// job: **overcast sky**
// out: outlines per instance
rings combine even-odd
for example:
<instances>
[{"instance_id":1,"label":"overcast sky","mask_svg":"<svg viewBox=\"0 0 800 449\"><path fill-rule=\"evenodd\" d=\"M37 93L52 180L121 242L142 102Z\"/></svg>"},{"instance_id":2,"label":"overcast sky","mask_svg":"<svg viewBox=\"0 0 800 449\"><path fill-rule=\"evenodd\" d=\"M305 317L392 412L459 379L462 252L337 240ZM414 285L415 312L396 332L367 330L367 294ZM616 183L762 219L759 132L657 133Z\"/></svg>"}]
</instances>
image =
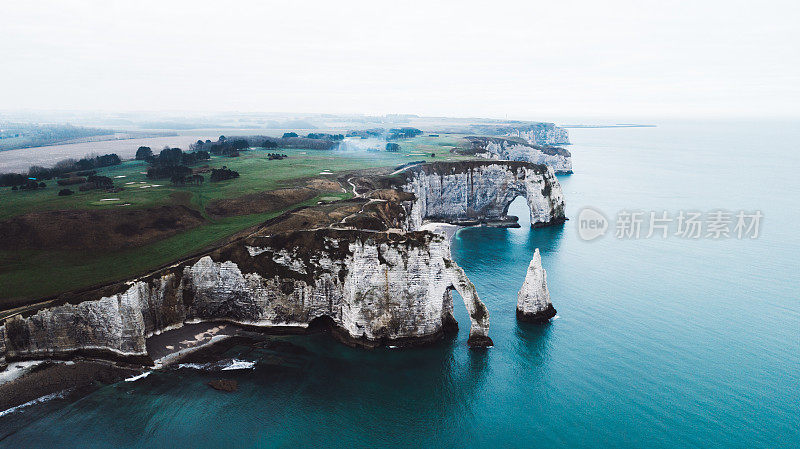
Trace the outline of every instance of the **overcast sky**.
<instances>
[{"instance_id":1,"label":"overcast sky","mask_svg":"<svg viewBox=\"0 0 800 449\"><path fill-rule=\"evenodd\" d=\"M0 109L244 111L391 113L543 119L559 116L658 117L687 116L798 117L800 113L800 8L797 1L528 1L313 1L82 1L35 1L3 1L0 13Z\"/></svg>"}]
</instances>

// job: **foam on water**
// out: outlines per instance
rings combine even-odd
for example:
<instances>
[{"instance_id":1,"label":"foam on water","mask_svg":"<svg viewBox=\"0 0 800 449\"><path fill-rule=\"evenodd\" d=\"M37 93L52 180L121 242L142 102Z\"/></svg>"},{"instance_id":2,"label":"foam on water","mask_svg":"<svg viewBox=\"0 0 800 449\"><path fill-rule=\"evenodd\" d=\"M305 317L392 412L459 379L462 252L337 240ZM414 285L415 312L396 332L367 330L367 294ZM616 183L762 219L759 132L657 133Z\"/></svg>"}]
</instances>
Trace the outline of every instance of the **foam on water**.
<instances>
[{"instance_id":1,"label":"foam on water","mask_svg":"<svg viewBox=\"0 0 800 449\"><path fill-rule=\"evenodd\" d=\"M43 396L25 403L8 409L0 412L0 418L14 413L20 411L25 408L30 406L47 402L56 399L63 398L70 390L63 390L65 391L58 392Z\"/></svg>"},{"instance_id":2,"label":"foam on water","mask_svg":"<svg viewBox=\"0 0 800 449\"><path fill-rule=\"evenodd\" d=\"M148 377L152 372L153 371L148 371L138 375L125 379L126 382L134 382L141 379Z\"/></svg>"}]
</instances>

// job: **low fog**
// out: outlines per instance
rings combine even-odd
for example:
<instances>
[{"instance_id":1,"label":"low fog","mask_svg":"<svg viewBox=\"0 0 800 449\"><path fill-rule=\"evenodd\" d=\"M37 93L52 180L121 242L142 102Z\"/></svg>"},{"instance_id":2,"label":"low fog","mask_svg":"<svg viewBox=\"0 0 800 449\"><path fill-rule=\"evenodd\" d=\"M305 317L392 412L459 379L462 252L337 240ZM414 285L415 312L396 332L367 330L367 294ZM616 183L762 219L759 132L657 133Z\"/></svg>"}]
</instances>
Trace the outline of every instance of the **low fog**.
<instances>
[{"instance_id":1,"label":"low fog","mask_svg":"<svg viewBox=\"0 0 800 449\"><path fill-rule=\"evenodd\" d=\"M721 117L796 117L800 100L800 29L797 3L783 0L671 2L655 1L577 1L547 2L511 1L380 2L358 1L231 2L157 1L118 2L69 0L4 3L0 31L2 110L41 109L124 111L265 111L385 114L395 112L453 116L474 116L536 120L562 116Z\"/></svg>"}]
</instances>

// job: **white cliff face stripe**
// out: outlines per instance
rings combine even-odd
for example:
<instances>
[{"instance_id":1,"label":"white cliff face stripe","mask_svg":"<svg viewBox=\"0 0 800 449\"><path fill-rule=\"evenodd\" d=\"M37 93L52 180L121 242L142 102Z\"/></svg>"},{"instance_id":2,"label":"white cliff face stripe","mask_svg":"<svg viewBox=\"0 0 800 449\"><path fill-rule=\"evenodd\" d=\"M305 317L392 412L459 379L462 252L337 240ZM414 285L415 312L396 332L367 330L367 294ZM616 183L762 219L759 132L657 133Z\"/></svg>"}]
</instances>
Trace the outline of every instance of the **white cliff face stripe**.
<instances>
[{"instance_id":1,"label":"white cliff face stripe","mask_svg":"<svg viewBox=\"0 0 800 449\"><path fill-rule=\"evenodd\" d=\"M485 146L486 154L489 158L500 160L521 161L550 166L557 173L572 173L572 167L571 157L557 154L553 155L547 154L542 151L530 146L523 145L504 140L500 142L489 141Z\"/></svg>"},{"instance_id":2,"label":"white cliff face stripe","mask_svg":"<svg viewBox=\"0 0 800 449\"><path fill-rule=\"evenodd\" d=\"M519 128L511 130L506 133L507 136L519 137L524 139L531 144L546 145L557 145L570 143L567 130L563 128L555 126L550 123L545 124L538 124L533 126L529 129Z\"/></svg>"},{"instance_id":3,"label":"white cliff face stripe","mask_svg":"<svg viewBox=\"0 0 800 449\"><path fill-rule=\"evenodd\" d=\"M0 326L0 364L4 363L6 355L5 334L5 326Z\"/></svg>"},{"instance_id":4,"label":"white cliff face stripe","mask_svg":"<svg viewBox=\"0 0 800 449\"><path fill-rule=\"evenodd\" d=\"M308 256L297 252L260 245L254 257L265 258L282 267L286 274L243 272L241 267L231 261L215 261L209 256L202 257L192 265L146 280L135 281L123 292L108 297L44 309L28 317L16 316L5 326L6 334L14 334L3 339L10 354L27 356L66 353L78 350L105 350L121 355L147 355L145 338L166 329L178 327L187 322L222 321L265 327L293 325L307 326L310 321L321 316L328 316L354 339L378 340L426 337L442 332L444 319L451 319L452 312L445 300L447 289L455 287L464 298L472 320L472 334L485 336L488 329L488 316L472 285L458 266L449 259L449 244L443 236L427 233L409 235L407 241L378 243L370 236L378 234L364 233L353 241L330 239L328 249ZM333 251L342 245L348 249L343 260Z\"/></svg>"}]
</instances>

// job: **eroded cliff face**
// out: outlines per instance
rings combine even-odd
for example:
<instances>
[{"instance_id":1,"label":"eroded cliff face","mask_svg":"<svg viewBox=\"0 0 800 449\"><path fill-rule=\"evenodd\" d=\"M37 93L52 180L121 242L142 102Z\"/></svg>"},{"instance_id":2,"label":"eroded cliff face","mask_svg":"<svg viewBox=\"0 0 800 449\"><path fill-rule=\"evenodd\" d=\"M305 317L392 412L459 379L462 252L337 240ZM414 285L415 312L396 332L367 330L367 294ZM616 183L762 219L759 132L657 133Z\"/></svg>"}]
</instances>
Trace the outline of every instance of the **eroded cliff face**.
<instances>
[{"instance_id":1,"label":"eroded cliff face","mask_svg":"<svg viewBox=\"0 0 800 449\"><path fill-rule=\"evenodd\" d=\"M470 132L487 135L518 137L523 139L529 143L535 145L565 145L570 143L567 130L557 126L553 123L541 122L516 122L512 124L496 125L474 125L470 128Z\"/></svg>"},{"instance_id":2,"label":"eroded cliff face","mask_svg":"<svg viewBox=\"0 0 800 449\"><path fill-rule=\"evenodd\" d=\"M517 318L522 321L542 323L547 321L555 315L556 311L552 305L547 284L547 276L545 271L542 266L540 253L537 247L533 257L529 265L526 277L522 286L518 293L517 312Z\"/></svg>"},{"instance_id":3,"label":"eroded cliff face","mask_svg":"<svg viewBox=\"0 0 800 449\"><path fill-rule=\"evenodd\" d=\"M542 123L533 125L514 127L503 134L514 137L519 137L534 145L555 145L570 144L567 130L550 123Z\"/></svg>"},{"instance_id":4,"label":"eroded cliff face","mask_svg":"<svg viewBox=\"0 0 800 449\"><path fill-rule=\"evenodd\" d=\"M384 344L407 345L435 340L454 325L451 291L459 291L471 319L470 346L492 346L488 336L489 314L466 275L450 257L449 243L444 236L418 230L425 220L488 222L507 220L508 205L519 195L527 198L533 227L564 222L564 200L552 168L526 162L500 161L470 161L419 165L389 177L362 177L358 186L368 186L360 198L293 211L264 224L254 233L199 256L139 278L87 292L74 292L62 295L55 305L12 317L0 324L0 359L67 357L77 354L150 363L146 342L150 336L191 322L224 321L266 329L285 328L301 330L320 322L331 323L335 337L349 344L371 347Z\"/></svg>"},{"instance_id":5,"label":"eroded cliff face","mask_svg":"<svg viewBox=\"0 0 800 449\"><path fill-rule=\"evenodd\" d=\"M5 366L6 358L5 334L5 333L5 325L0 326L0 370Z\"/></svg>"},{"instance_id":6,"label":"eroded cliff face","mask_svg":"<svg viewBox=\"0 0 800 449\"><path fill-rule=\"evenodd\" d=\"M562 223L565 219L563 193L552 169L545 166L522 162L500 161L470 161L466 162L426 164L412 168L405 172L401 189L415 195L412 209L408 215L407 228L416 230L426 220L460 223L473 221L482 222L508 221L507 213L509 205L518 196L525 197L530 208L531 222L533 227Z\"/></svg>"},{"instance_id":7,"label":"eroded cliff face","mask_svg":"<svg viewBox=\"0 0 800 449\"><path fill-rule=\"evenodd\" d=\"M488 313L463 271L450 258L449 243L444 237L428 232L395 233L323 229L270 236L255 236L229 245L209 254L119 286L118 291L102 296L87 294L76 304L69 303L10 318L6 323L0 344L10 358L35 358L81 354L147 362L146 340L150 335L196 321L223 321L263 328L288 327L302 329L318 319L333 322L335 335L346 343L369 347L385 344L414 344L436 339L455 324L450 290L456 289L463 298L471 319L470 345L491 346L488 336Z\"/></svg>"},{"instance_id":8,"label":"eroded cliff face","mask_svg":"<svg viewBox=\"0 0 800 449\"><path fill-rule=\"evenodd\" d=\"M571 153L567 150L559 147L534 145L518 139L511 139L492 137L466 137L472 145L475 154L488 158L498 160L521 161L544 165L552 168L556 174L572 174L572 169Z\"/></svg>"}]
</instances>

